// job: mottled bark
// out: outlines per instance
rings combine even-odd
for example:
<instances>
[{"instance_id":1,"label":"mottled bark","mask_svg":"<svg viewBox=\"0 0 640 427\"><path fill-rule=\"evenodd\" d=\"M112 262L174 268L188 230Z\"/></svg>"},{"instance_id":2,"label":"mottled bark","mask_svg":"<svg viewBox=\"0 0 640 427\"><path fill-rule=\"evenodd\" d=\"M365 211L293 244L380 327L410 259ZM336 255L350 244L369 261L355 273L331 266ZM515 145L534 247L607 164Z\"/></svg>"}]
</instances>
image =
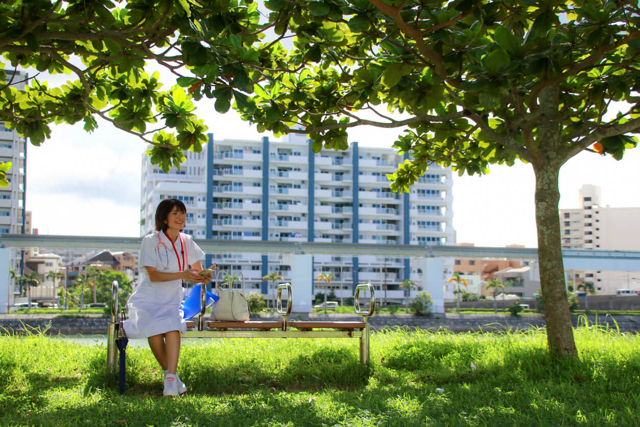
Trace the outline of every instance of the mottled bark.
<instances>
[{"instance_id":1,"label":"mottled bark","mask_svg":"<svg viewBox=\"0 0 640 427\"><path fill-rule=\"evenodd\" d=\"M557 157L557 150L560 146L560 125L558 121L559 88L551 86L542 90L540 96L540 107L542 111L538 129L538 154L533 162L536 179L535 205L538 241L538 257L540 269L540 276L549 350L553 355L567 357L577 357L565 284L562 255L559 210L559 172L564 160Z\"/></svg>"}]
</instances>

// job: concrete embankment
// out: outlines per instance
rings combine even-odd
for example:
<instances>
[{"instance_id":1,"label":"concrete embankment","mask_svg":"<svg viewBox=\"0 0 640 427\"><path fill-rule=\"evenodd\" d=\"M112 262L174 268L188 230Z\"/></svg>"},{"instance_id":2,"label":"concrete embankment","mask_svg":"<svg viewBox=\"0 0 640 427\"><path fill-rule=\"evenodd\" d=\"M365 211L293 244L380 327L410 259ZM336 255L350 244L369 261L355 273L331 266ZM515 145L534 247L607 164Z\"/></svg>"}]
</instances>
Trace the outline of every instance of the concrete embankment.
<instances>
[{"instance_id":1,"label":"concrete embankment","mask_svg":"<svg viewBox=\"0 0 640 427\"><path fill-rule=\"evenodd\" d=\"M453 332L484 331L525 330L544 328L546 323L541 315L525 315L519 316L487 314L457 314L447 313L424 316L419 316L403 314L378 314L369 318L369 322L374 330L389 328L416 328L432 330L445 329ZM52 335L75 335L106 334L107 328L110 321L110 317L91 316L76 318L56 317L52 315L1 315L0 320L0 333L21 333L43 331ZM587 316L589 326L596 324L623 332L640 332L640 316ZM294 314L289 317L290 320L329 320L342 321L359 320L359 316L344 314ZM585 316L572 316L573 326L584 326ZM280 319L272 315L251 316L257 320Z\"/></svg>"}]
</instances>

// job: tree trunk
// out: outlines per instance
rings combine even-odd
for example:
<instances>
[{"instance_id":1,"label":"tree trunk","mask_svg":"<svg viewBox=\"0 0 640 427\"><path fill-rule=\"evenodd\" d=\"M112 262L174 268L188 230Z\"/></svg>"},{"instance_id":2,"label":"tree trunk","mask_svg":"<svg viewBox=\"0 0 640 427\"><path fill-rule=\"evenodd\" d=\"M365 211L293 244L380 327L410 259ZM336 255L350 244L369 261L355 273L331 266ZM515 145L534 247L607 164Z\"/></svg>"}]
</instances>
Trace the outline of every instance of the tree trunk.
<instances>
[{"instance_id":1,"label":"tree trunk","mask_svg":"<svg viewBox=\"0 0 640 427\"><path fill-rule=\"evenodd\" d=\"M556 154L561 142L561 126L559 122L559 86L549 86L540 91L540 107L541 115L538 121L537 151L532 163L536 179L535 205L541 287L549 350L552 355L564 357L577 357L577 351L574 340L565 282L562 255L559 207L560 194L558 186L560 168L566 160L558 158Z\"/></svg>"},{"instance_id":2,"label":"tree trunk","mask_svg":"<svg viewBox=\"0 0 640 427\"><path fill-rule=\"evenodd\" d=\"M494 297L494 311L497 315L497 299L495 294Z\"/></svg>"},{"instance_id":3,"label":"tree trunk","mask_svg":"<svg viewBox=\"0 0 640 427\"><path fill-rule=\"evenodd\" d=\"M460 291L459 284L458 282L456 297L457 305L457 310L459 314L460 312Z\"/></svg>"},{"instance_id":4,"label":"tree trunk","mask_svg":"<svg viewBox=\"0 0 640 427\"><path fill-rule=\"evenodd\" d=\"M94 304L97 304L97 283L94 283L93 289L94 293Z\"/></svg>"}]
</instances>

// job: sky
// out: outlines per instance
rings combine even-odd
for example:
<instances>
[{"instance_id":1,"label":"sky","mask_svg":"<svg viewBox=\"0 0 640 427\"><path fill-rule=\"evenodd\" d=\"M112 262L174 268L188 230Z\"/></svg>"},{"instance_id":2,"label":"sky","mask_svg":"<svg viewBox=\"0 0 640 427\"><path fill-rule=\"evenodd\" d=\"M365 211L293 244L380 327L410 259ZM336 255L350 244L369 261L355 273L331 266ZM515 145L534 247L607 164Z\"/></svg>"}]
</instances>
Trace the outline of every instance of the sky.
<instances>
[{"instance_id":1,"label":"sky","mask_svg":"<svg viewBox=\"0 0 640 427\"><path fill-rule=\"evenodd\" d=\"M51 138L40 147L29 146L27 157L27 209L33 211L33 225L41 234L62 235L139 236L141 163L146 146L142 140L118 130L103 121L98 130L90 134L85 132L81 126L58 125L53 127ZM512 167L491 166L489 175L459 177L454 172L453 197L453 222L457 242L473 243L477 246L498 247L513 244L537 247L535 226L534 195L535 183L533 171L530 165L519 163ZM585 152L572 159L562 168L560 178L561 208L578 208L579 188L586 183L601 186L603 203L612 207L640 207L640 149L629 150L622 161ZM217 141L227 138L256 140L267 135L274 141L273 135L259 133L232 110L223 116L215 112L209 100L198 104L198 113L205 121ZM350 142L357 141L362 146L390 147L399 131L373 128L362 128L350 132Z\"/></svg>"}]
</instances>

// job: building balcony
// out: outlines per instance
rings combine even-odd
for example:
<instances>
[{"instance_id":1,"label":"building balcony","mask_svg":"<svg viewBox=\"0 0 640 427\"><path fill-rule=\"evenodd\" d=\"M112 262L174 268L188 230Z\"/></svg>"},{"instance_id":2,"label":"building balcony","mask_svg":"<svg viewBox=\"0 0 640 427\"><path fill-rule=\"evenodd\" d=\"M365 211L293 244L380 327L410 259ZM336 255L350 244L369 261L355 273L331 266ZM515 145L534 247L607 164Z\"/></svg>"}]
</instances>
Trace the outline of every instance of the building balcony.
<instances>
[{"instance_id":1,"label":"building balcony","mask_svg":"<svg viewBox=\"0 0 640 427\"><path fill-rule=\"evenodd\" d=\"M453 214L451 211L447 211L446 213L421 210L412 209L410 215L411 219L421 219L438 221L442 221L449 220L453 219Z\"/></svg>"},{"instance_id":2,"label":"building balcony","mask_svg":"<svg viewBox=\"0 0 640 427\"><path fill-rule=\"evenodd\" d=\"M269 208L270 211L286 212L297 213L308 213L308 206L300 204L295 205L293 204L280 204L270 203Z\"/></svg>"},{"instance_id":3,"label":"building balcony","mask_svg":"<svg viewBox=\"0 0 640 427\"><path fill-rule=\"evenodd\" d=\"M0 199L0 208L11 208L12 206L12 200L8 199Z\"/></svg>"},{"instance_id":4,"label":"building balcony","mask_svg":"<svg viewBox=\"0 0 640 427\"><path fill-rule=\"evenodd\" d=\"M331 190L331 196L334 200L336 198L347 199L352 199L352 195L351 191L346 190L342 191L333 190L332 192Z\"/></svg>"},{"instance_id":5,"label":"building balcony","mask_svg":"<svg viewBox=\"0 0 640 427\"><path fill-rule=\"evenodd\" d=\"M393 200L400 200L400 195L396 193L386 192L364 191L359 191L359 198L362 200L373 200L371 199L379 200L384 199Z\"/></svg>"},{"instance_id":6,"label":"building balcony","mask_svg":"<svg viewBox=\"0 0 640 427\"><path fill-rule=\"evenodd\" d=\"M438 203L450 203L454 200L451 194L447 194L446 196L438 195L430 195L418 194L414 191L410 196L412 200L417 201L426 201Z\"/></svg>"},{"instance_id":7,"label":"building balcony","mask_svg":"<svg viewBox=\"0 0 640 427\"><path fill-rule=\"evenodd\" d=\"M223 203L213 203L213 209L215 213L223 211L262 211L262 203L241 203L225 202Z\"/></svg>"},{"instance_id":8,"label":"building balcony","mask_svg":"<svg viewBox=\"0 0 640 427\"><path fill-rule=\"evenodd\" d=\"M304 155L279 154L274 153L270 153L269 158L270 162L275 163L285 163L304 164L308 164L308 156Z\"/></svg>"},{"instance_id":9,"label":"building balcony","mask_svg":"<svg viewBox=\"0 0 640 427\"><path fill-rule=\"evenodd\" d=\"M314 229L320 231L327 230L331 230L332 228L332 223L328 222L316 221L318 222L314 222Z\"/></svg>"},{"instance_id":10,"label":"building balcony","mask_svg":"<svg viewBox=\"0 0 640 427\"><path fill-rule=\"evenodd\" d=\"M213 193L235 194L254 195L262 195L262 187L235 186L229 185L225 185L223 186L213 186Z\"/></svg>"},{"instance_id":11,"label":"building balcony","mask_svg":"<svg viewBox=\"0 0 640 427\"><path fill-rule=\"evenodd\" d=\"M269 177L275 180L289 180L300 181L308 179L308 173L299 171L269 171Z\"/></svg>"},{"instance_id":12,"label":"building balcony","mask_svg":"<svg viewBox=\"0 0 640 427\"><path fill-rule=\"evenodd\" d=\"M279 194L288 195L294 197L308 197L308 189L304 188L305 189L299 189L287 187L281 187L277 188L269 188L269 194Z\"/></svg>"},{"instance_id":13,"label":"building balcony","mask_svg":"<svg viewBox=\"0 0 640 427\"><path fill-rule=\"evenodd\" d=\"M215 169L213 172L213 176L225 176L237 178L245 178L262 179L263 173L261 170L249 170L227 169Z\"/></svg>"},{"instance_id":14,"label":"building balcony","mask_svg":"<svg viewBox=\"0 0 640 427\"><path fill-rule=\"evenodd\" d=\"M381 160L369 159L359 159L359 168L377 168L384 167L393 168L397 168L398 163L397 162Z\"/></svg>"},{"instance_id":15,"label":"building balcony","mask_svg":"<svg viewBox=\"0 0 640 427\"><path fill-rule=\"evenodd\" d=\"M385 208L381 208L363 207L365 208L360 208L358 212L360 216L379 216L388 217L397 216L401 213L399 209Z\"/></svg>"},{"instance_id":16,"label":"building balcony","mask_svg":"<svg viewBox=\"0 0 640 427\"><path fill-rule=\"evenodd\" d=\"M299 221L279 220L269 220L269 228L289 228L301 230L307 228L307 221Z\"/></svg>"},{"instance_id":17,"label":"building balcony","mask_svg":"<svg viewBox=\"0 0 640 427\"><path fill-rule=\"evenodd\" d=\"M329 173L315 173L314 176L316 182L328 182L332 180L332 175Z\"/></svg>"},{"instance_id":18,"label":"building balcony","mask_svg":"<svg viewBox=\"0 0 640 427\"><path fill-rule=\"evenodd\" d=\"M262 162L263 158L262 154L246 153L242 152L242 153L226 151L218 151L220 152L215 152L213 156L215 160L224 160L232 162L238 161L247 162Z\"/></svg>"},{"instance_id":19,"label":"building balcony","mask_svg":"<svg viewBox=\"0 0 640 427\"><path fill-rule=\"evenodd\" d=\"M361 223L357 226L359 227L359 231L363 232L386 231L400 231L399 225L393 224L381 224L365 223Z\"/></svg>"},{"instance_id":20,"label":"building balcony","mask_svg":"<svg viewBox=\"0 0 640 427\"><path fill-rule=\"evenodd\" d=\"M327 166L332 164L332 158L330 157L316 156L315 159L315 165Z\"/></svg>"},{"instance_id":21,"label":"building balcony","mask_svg":"<svg viewBox=\"0 0 640 427\"><path fill-rule=\"evenodd\" d=\"M322 190L316 189L314 194L315 196L315 198L323 198L330 199L332 198L332 194L331 190Z\"/></svg>"},{"instance_id":22,"label":"building balcony","mask_svg":"<svg viewBox=\"0 0 640 427\"><path fill-rule=\"evenodd\" d=\"M321 205L315 205L314 208L314 213L317 214L330 214L332 210L332 208L331 206Z\"/></svg>"},{"instance_id":23,"label":"building balcony","mask_svg":"<svg viewBox=\"0 0 640 427\"><path fill-rule=\"evenodd\" d=\"M361 175L358 177L359 183L360 184L376 184L374 183L390 184L390 182L386 176L386 175L379 176L365 175Z\"/></svg>"},{"instance_id":24,"label":"building balcony","mask_svg":"<svg viewBox=\"0 0 640 427\"><path fill-rule=\"evenodd\" d=\"M234 219L216 219L211 222L214 227L221 227L219 226L230 227L256 228L262 228L262 220Z\"/></svg>"},{"instance_id":25,"label":"building balcony","mask_svg":"<svg viewBox=\"0 0 640 427\"><path fill-rule=\"evenodd\" d=\"M350 174L344 174L342 175L333 175L332 177L332 181L335 182L348 182L352 181L352 175Z\"/></svg>"}]
</instances>

